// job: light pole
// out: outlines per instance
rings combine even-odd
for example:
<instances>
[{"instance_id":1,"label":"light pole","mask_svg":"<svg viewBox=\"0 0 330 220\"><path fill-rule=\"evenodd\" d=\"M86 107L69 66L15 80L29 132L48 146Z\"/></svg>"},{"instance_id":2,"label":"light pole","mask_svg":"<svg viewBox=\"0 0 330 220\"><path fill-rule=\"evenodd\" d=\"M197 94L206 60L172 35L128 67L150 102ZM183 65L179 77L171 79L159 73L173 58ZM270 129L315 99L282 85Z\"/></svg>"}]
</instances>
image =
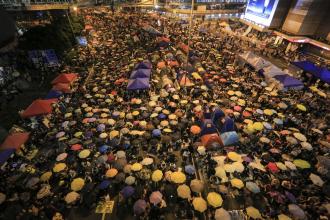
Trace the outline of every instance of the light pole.
<instances>
[{"instance_id":1,"label":"light pole","mask_svg":"<svg viewBox=\"0 0 330 220\"><path fill-rule=\"evenodd\" d=\"M187 45L188 47L187 52L188 50L187 54L186 65L186 69L188 66L189 58L190 44L192 31L193 25L193 16L194 4L194 0L192 0L191 5L190 20L189 30L188 35L188 40Z\"/></svg>"}]
</instances>

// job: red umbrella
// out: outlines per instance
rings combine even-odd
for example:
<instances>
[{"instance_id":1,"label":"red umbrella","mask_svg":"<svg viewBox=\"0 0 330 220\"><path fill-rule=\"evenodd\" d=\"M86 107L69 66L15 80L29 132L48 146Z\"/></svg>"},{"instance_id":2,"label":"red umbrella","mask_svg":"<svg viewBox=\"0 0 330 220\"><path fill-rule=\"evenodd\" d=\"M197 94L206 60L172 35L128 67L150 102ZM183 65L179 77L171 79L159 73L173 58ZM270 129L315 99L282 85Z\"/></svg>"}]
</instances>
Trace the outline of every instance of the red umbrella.
<instances>
[{"instance_id":1,"label":"red umbrella","mask_svg":"<svg viewBox=\"0 0 330 220\"><path fill-rule=\"evenodd\" d=\"M276 164L277 163L269 162L266 167L272 172L275 173L279 172L279 170Z\"/></svg>"},{"instance_id":2,"label":"red umbrella","mask_svg":"<svg viewBox=\"0 0 330 220\"><path fill-rule=\"evenodd\" d=\"M78 144L75 144L71 146L71 150L76 151L81 150L82 149L82 145Z\"/></svg>"}]
</instances>

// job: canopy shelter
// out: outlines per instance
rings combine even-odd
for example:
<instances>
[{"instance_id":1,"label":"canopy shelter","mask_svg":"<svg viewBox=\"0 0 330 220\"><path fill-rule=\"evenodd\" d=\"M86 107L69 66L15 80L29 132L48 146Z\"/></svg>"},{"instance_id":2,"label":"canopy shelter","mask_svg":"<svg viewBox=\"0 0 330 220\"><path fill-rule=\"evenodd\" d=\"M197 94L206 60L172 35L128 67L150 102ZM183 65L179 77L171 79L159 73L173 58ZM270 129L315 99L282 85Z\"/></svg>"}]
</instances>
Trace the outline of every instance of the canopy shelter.
<instances>
[{"instance_id":1,"label":"canopy shelter","mask_svg":"<svg viewBox=\"0 0 330 220\"><path fill-rule=\"evenodd\" d=\"M274 76L275 79L280 82L285 90L288 89L299 89L303 88L304 85L303 84L301 81L293 77L286 74L287 75L278 75Z\"/></svg>"},{"instance_id":2,"label":"canopy shelter","mask_svg":"<svg viewBox=\"0 0 330 220\"><path fill-rule=\"evenodd\" d=\"M330 70L329 70L326 68L319 67L317 66L313 63L309 61L297 61L299 62L294 62L292 63L301 69L314 75L314 76L322 81L327 83L330 84Z\"/></svg>"},{"instance_id":3,"label":"canopy shelter","mask_svg":"<svg viewBox=\"0 0 330 220\"><path fill-rule=\"evenodd\" d=\"M273 65L270 65L270 66L263 68L263 73L266 79L266 80L270 80L268 79L275 77L273 76L282 75L286 75L286 73L284 72L279 68Z\"/></svg>"},{"instance_id":4,"label":"canopy shelter","mask_svg":"<svg viewBox=\"0 0 330 220\"><path fill-rule=\"evenodd\" d=\"M26 132L21 132L23 133L13 133L7 136L7 137L3 143L2 144L0 148L0 150L4 150L11 149L17 150L24 144L28 141L30 133Z\"/></svg>"},{"instance_id":5,"label":"canopy shelter","mask_svg":"<svg viewBox=\"0 0 330 220\"><path fill-rule=\"evenodd\" d=\"M53 89L49 91L45 98L46 99L55 99L60 97L64 94L60 91L54 90Z\"/></svg>"},{"instance_id":6,"label":"canopy shelter","mask_svg":"<svg viewBox=\"0 0 330 220\"><path fill-rule=\"evenodd\" d=\"M61 74L56 77L51 83L53 84L62 83L71 83L77 79L77 74L72 73L69 73L65 74Z\"/></svg>"},{"instance_id":7,"label":"canopy shelter","mask_svg":"<svg viewBox=\"0 0 330 220\"><path fill-rule=\"evenodd\" d=\"M271 65L272 64L259 56L255 54L250 51L247 52L243 52L245 53L239 55L239 58L243 60L245 62L249 64L254 68L257 70L259 70Z\"/></svg>"},{"instance_id":8,"label":"canopy shelter","mask_svg":"<svg viewBox=\"0 0 330 220\"><path fill-rule=\"evenodd\" d=\"M134 71L133 71L130 76L130 79L145 78L150 78L151 74L151 69L138 69Z\"/></svg>"},{"instance_id":9,"label":"canopy shelter","mask_svg":"<svg viewBox=\"0 0 330 220\"><path fill-rule=\"evenodd\" d=\"M71 87L69 83L58 83L54 85L53 84L52 90L59 92L66 93L72 93Z\"/></svg>"},{"instance_id":10,"label":"canopy shelter","mask_svg":"<svg viewBox=\"0 0 330 220\"><path fill-rule=\"evenodd\" d=\"M150 78L139 78L135 79L130 79L128 82L127 89L130 90L139 90L148 89L150 88L149 79Z\"/></svg>"},{"instance_id":11,"label":"canopy shelter","mask_svg":"<svg viewBox=\"0 0 330 220\"><path fill-rule=\"evenodd\" d=\"M51 99L45 100L40 99L33 101L31 105L25 109L23 113L21 115L22 118L27 118L42 115L50 114L52 111L52 104L57 102L57 99Z\"/></svg>"},{"instance_id":12,"label":"canopy shelter","mask_svg":"<svg viewBox=\"0 0 330 220\"><path fill-rule=\"evenodd\" d=\"M195 84L185 75L183 75L179 82L180 87L181 86L185 86L190 87L188 86L192 86Z\"/></svg>"}]
</instances>

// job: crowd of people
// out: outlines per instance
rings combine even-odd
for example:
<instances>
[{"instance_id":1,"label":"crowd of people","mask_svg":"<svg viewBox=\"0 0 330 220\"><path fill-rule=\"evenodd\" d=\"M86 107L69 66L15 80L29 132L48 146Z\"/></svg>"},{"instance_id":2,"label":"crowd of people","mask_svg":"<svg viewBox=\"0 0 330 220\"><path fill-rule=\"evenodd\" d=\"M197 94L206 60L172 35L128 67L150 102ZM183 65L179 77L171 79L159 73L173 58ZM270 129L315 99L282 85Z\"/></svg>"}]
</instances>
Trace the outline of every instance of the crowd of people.
<instances>
[{"instance_id":1,"label":"crowd of people","mask_svg":"<svg viewBox=\"0 0 330 220\"><path fill-rule=\"evenodd\" d=\"M84 17L87 28L84 33L88 40L88 47L76 47L79 56L73 59L70 66L64 66L62 73L78 73L79 79L74 83L75 91L60 98L58 103L54 104L52 114L21 121L21 128L32 133L24 148L1 167L0 176L0 219L68 219L75 214L86 216L95 211L100 202L115 201L113 213L115 219L128 219L133 216L137 219L282 219L328 219L330 215L329 153L330 141L328 98L313 85L307 85L301 90L282 91L268 84L263 77L249 66L235 66L236 55L249 48L250 44L221 29L216 33L201 31L201 21L194 21L191 31L184 21L154 14L117 12L113 14L105 9L82 9L78 12ZM151 69L150 84L145 90L128 90L127 85L132 72L140 68ZM226 138L234 134L234 140L228 143ZM188 43L189 33L193 36ZM160 33L166 30L167 36Z\"/></svg>"}]
</instances>

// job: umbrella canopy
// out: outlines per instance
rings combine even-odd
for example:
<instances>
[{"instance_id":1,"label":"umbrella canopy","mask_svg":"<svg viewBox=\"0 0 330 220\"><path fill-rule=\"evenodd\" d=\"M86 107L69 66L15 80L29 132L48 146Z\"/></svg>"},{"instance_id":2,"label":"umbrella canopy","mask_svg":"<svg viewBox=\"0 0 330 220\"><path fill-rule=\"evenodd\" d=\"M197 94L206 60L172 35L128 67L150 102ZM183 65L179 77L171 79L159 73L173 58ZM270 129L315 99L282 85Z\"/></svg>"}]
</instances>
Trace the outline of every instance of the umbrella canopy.
<instances>
[{"instance_id":1,"label":"umbrella canopy","mask_svg":"<svg viewBox=\"0 0 330 220\"><path fill-rule=\"evenodd\" d=\"M260 192L260 188L259 187L256 183L252 182L246 182L246 188L250 191L254 193L258 193Z\"/></svg>"},{"instance_id":2,"label":"umbrella canopy","mask_svg":"<svg viewBox=\"0 0 330 220\"><path fill-rule=\"evenodd\" d=\"M198 193L202 192L204 188L204 184L201 180L195 179L193 179L190 183L190 187L192 191Z\"/></svg>"},{"instance_id":3,"label":"umbrella canopy","mask_svg":"<svg viewBox=\"0 0 330 220\"><path fill-rule=\"evenodd\" d=\"M0 149L1 150L12 149L16 150L20 149L20 147L28 141L30 134L30 133L25 132L21 132L19 133L13 133L7 136L3 143L1 144Z\"/></svg>"},{"instance_id":4,"label":"umbrella canopy","mask_svg":"<svg viewBox=\"0 0 330 220\"><path fill-rule=\"evenodd\" d=\"M220 194L219 194L215 192L210 192L209 194L208 192L207 198L208 204L215 208L216 208L221 206L223 202L223 200Z\"/></svg>"},{"instance_id":5,"label":"umbrella canopy","mask_svg":"<svg viewBox=\"0 0 330 220\"><path fill-rule=\"evenodd\" d=\"M107 186L109 186L111 182L108 180L103 180L98 186L97 188L101 189L105 189L109 187Z\"/></svg>"},{"instance_id":6,"label":"umbrella canopy","mask_svg":"<svg viewBox=\"0 0 330 220\"><path fill-rule=\"evenodd\" d=\"M53 168L53 172L55 172L55 173L63 171L65 168L66 170L66 164L64 163L57 163Z\"/></svg>"},{"instance_id":7,"label":"umbrella canopy","mask_svg":"<svg viewBox=\"0 0 330 220\"><path fill-rule=\"evenodd\" d=\"M261 212L260 214L259 210L251 206L246 208L247 215L253 219L262 219Z\"/></svg>"},{"instance_id":8,"label":"umbrella canopy","mask_svg":"<svg viewBox=\"0 0 330 220\"><path fill-rule=\"evenodd\" d=\"M201 197L198 197L194 198L192 203L195 210L199 212L204 212L207 208L207 204L205 200Z\"/></svg>"},{"instance_id":9,"label":"umbrella canopy","mask_svg":"<svg viewBox=\"0 0 330 220\"><path fill-rule=\"evenodd\" d=\"M196 135L200 133L201 132L201 128L199 126L195 125L193 125L192 127L191 125L190 132L195 135Z\"/></svg>"},{"instance_id":10,"label":"umbrella canopy","mask_svg":"<svg viewBox=\"0 0 330 220\"><path fill-rule=\"evenodd\" d=\"M142 169L142 165L139 163L135 163L131 166L131 170L134 171L140 171Z\"/></svg>"},{"instance_id":11,"label":"umbrella canopy","mask_svg":"<svg viewBox=\"0 0 330 220\"><path fill-rule=\"evenodd\" d=\"M91 153L90 150L86 149L82 150L80 153L79 151L78 157L82 159L89 157L90 153Z\"/></svg>"},{"instance_id":12,"label":"umbrella canopy","mask_svg":"<svg viewBox=\"0 0 330 220\"><path fill-rule=\"evenodd\" d=\"M134 204L133 208L134 212L136 215L140 215L144 213L146 211L147 205L146 201L141 199L137 200Z\"/></svg>"},{"instance_id":13,"label":"umbrella canopy","mask_svg":"<svg viewBox=\"0 0 330 220\"><path fill-rule=\"evenodd\" d=\"M159 204L162 200L163 195L158 191L154 191L156 192L152 192L149 198L150 203L154 204L155 205Z\"/></svg>"},{"instance_id":14,"label":"umbrella canopy","mask_svg":"<svg viewBox=\"0 0 330 220\"><path fill-rule=\"evenodd\" d=\"M78 192L73 191L71 192L66 195L64 200L65 200L67 204L68 204L75 202L80 196L80 194L76 193Z\"/></svg>"},{"instance_id":15,"label":"umbrella canopy","mask_svg":"<svg viewBox=\"0 0 330 220\"><path fill-rule=\"evenodd\" d=\"M52 104L57 102L57 99L51 99L43 100L40 99L33 101L31 105L27 108L25 110L21 115L22 118L27 118L35 116L50 114L52 111Z\"/></svg>"},{"instance_id":16,"label":"umbrella canopy","mask_svg":"<svg viewBox=\"0 0 330 220\"><path fill-rule=\"evenodd\" d=\"M84 179L80 178L75 178L71 183L71 190L76 191L80 191L83 187L85 184L85 183Z\"/></svg>"},{"instance_id":17,"label":"umbrella canopy","mask_svg":"<svg viewBox=\"0 0 330 220\"><path fill-rule=\"evenodd\" d=\"M43 173L40 178L40 181L45 182L46 182L51 178L52 174L52 172L50 171Z\"/></svg>"},{"instance_id":18,"label":"umbrella canopy","mask_svg":"<svg viewBox=\"0 0 330 220\"><path fill-rule=\"evenodd\" d=\"M128 185L133 185L135 182L135 177L133 176L128 176L127 178L126 176L125 183Z\"/></svg>"},{"instance_id":19,"label":"umbrella canopy","mask_svg":"<svg viewBox=\"0 0 330 220\"><path fill-rule=\"evenodd\" d=\"M132 196L134 194L135 190L132 186L125 186L121 191L120 193L122 194L124 198L128 198Z\"/></svg>"},{"instance_id":20,"label":"umbrella canopy","mask_svg":"<svg viewBox=\"0 0 330 220\"><path fill-rule=\"evenodd\" d=\"M217 209L215 213L215 219L218 220L230 220L232 219L229 212L222 208L218 209Z\"/></svg>"},{"instance_id":21,"label":"umbrella canopy","mask_svg":"<svg viewBox=\"0 0 330 220\"><path fill-rule=\"evenodd\" d=\"M184 184L180 185L177 189L177 193L180 198L186 199L190 199L191 197L191 193L190 189L187 185Z\"/></svg>"},{"instance_id":22,"label":"umbrella canopy","mask_svg":"<svg viewBox=\"0 0 330 220\"><path fill-rule=\"evenodd\" d=\"M114 168L110 168L112 169L108 169L106 173L106 177L110 178L114 177L118 174L118 170Z\"/></svg>"},{"instance_id":23,"label":"umbrella canopy","mask_svg":"<svg viewBox=\"0 0 330 220\"><path fill-rule=\"evenodd\" d=\"M185 172L188 174L195 174L195 169L193 165L186 165L185 168Z\"/></svg>"},{"instance_id":24,"label":"umbrella canopy","mask_svg":"<svg viewBox=\"0 0 330 220\"><path fill-rule=\"evenodd\" d=\"M311 167L310 163L304 160L300 159L297 159L293 161L293 164L297 167L303 169L309 169Z\"/></svg>"},{"instance_id":25,"label":"umbrella canopy","mask_svg":"<svg viewBox=\"0 0 330 220\"><path fill-rule=\"evenodd\" d=\"M173 172L171 175L171 180L172 182L180 184L185 182L186 181L186 177L185 174L179 171L175 171L177 172Z\"/></svg>"},{"instance_id":26,"label":"umbrella canopy","mask_svg":"<svg viewBox=\"0 0 330 220\"><path fill-rule=\"evenodd\" d=\"M163 178L163 174L161 170L156 170L153 172L151 177L152 181L157 182L158 182Z\"/></svg>"},{"instance_id":27,"label":"umbrella canopy","mask_svg":"<svg viewBox=\"0 0 330 220\"><path fill-rule=\"evenodd\" d=\"M240 189L244 187L244 184L242 180L235 178L234 178L230 181L232 186L237 188Z\"/></svg>"},{"instance_id":28,"label":"umbrella canopy","mask_svg":"<svg viewBox=\"0 0 330 220\"><path fill-rule=\"evenodd\" d=\"M75 80L76 80L78 76L77 75L77 74L72 73L68 73L66 74L61 74L54 79L51 83L53 84L64 83L71 83Z\"/></svg>"}]
</instances>

